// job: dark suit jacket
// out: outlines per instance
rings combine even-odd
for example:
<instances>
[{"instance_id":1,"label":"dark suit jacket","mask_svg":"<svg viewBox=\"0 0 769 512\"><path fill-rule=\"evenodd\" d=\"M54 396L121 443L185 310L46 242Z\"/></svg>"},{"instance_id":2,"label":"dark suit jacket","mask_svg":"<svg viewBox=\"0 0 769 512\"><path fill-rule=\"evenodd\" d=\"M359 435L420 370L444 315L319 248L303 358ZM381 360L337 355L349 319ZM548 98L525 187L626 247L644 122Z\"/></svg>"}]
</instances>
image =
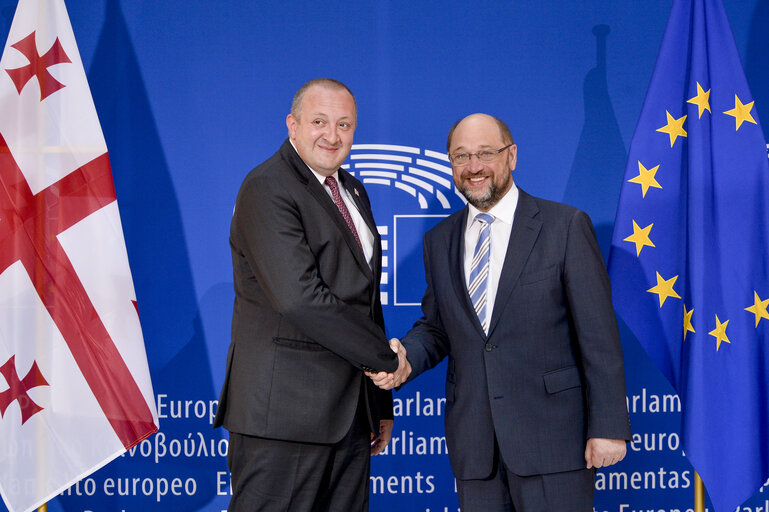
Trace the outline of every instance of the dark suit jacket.
<instances>
[{"instance_id":1,"label":"dark suit jacket","mask_svg":"<svg viewBox=\"0 0 769 512\"><path fill-rule=\"evenodd\" d=\"M495 435L504 461L511 471L521 476L574 470L585 467L584 451L587 437L630 439L625 393L623 359L610 293L610 284L588 215L571 207L532 197L521 190L487 337L484 333L467 294L463 268L463 239L468 208L451 215L424 236L424 254L427 288L422 304L423 316L403 340L415 376L449 356L446 384L446 438L454 474L461 479L487 478L492 469Z\"/></svg>"},{"instance_id":2,"label":"dark suit jacket","mask_svg":"<svg viewBox=\"0 0 769 512\"><path fill-rule=\"evenodd\" d=\"M214 426L224 425L230 432L291 441L330 443L339 441L351 426L362 388L371 426L377 433L379 419L392 418L392 394L376 389L361 369L395 371L398 362L385 337L379 292L381 244L366 193L361 183L344 170L339 170L339 181L349 192L376 239L372 270L332 199L286 139L278 152L247 175L239 192L231 226L230 243L232 252L235 294L231 342L227 362L227 371Z\"/></svg>"}]
</instances>

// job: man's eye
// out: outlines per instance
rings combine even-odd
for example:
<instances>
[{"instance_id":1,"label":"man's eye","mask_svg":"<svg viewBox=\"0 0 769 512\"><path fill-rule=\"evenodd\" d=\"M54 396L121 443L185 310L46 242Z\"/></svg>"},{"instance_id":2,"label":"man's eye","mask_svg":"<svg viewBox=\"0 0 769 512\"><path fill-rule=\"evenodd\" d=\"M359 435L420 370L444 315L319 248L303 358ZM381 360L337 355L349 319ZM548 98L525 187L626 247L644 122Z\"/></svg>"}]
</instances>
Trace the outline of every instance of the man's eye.
<instances>
[{"instance_id":1,"label":"man's eye","mask_svg":"<svg viewBox=\"0 0 769 512\"><path fill-rule=\"evenodd\" d=\"M481 152L480 153L480 157L483 158L490 158L494 156L495 154L494 152L490 151L483 151Z\"/></svg>"}]
</instances>

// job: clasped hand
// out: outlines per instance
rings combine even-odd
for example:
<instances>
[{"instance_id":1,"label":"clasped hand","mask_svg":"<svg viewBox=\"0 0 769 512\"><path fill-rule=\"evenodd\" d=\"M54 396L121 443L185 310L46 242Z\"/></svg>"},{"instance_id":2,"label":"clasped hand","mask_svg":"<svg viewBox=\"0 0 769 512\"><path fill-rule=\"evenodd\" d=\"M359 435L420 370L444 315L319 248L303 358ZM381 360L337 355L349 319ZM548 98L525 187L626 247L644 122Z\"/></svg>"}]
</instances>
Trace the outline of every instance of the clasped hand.
<instances>
[{"instance_id":1,"label":"clasped hand","mask_svg":"<svg viewBox=\"0 0 769 512\"><path fill-rule=\"evenodd\" d=\"M398 356L399 365L396 371L392 373L382 372L374 373L366 372L366 375L371 378L375 385L385 390L390 390L403 384L407 379L411 372L411 366L406 357L406 350L397 338L390 339L390 347Z\"/></svg>"}]
</instances>

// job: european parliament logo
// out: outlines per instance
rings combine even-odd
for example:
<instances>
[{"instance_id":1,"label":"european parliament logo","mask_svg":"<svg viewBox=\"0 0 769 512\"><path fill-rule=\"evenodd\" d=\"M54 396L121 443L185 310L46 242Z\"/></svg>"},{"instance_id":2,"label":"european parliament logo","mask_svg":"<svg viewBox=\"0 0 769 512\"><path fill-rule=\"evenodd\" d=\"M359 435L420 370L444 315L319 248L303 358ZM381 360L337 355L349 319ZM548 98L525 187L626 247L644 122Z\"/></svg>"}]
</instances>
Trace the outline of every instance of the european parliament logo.
<instances>
[{"instance_id":1,"label":"european parliament logo","mask_svg":"<svg viewBox=\"0 0 769 512\"><path fill-rule=\"evenodd\" d=\"M383 305L404 306L419 306L425 289L424 270L422 260L422 238L424 233L450 214L464 206L467 201L454 186L450 164L445 153L407 146L379 144L354 144L347 162L343 167L365 184L369 196L382 240L383 257L382 262L381 298Z\"/></svg>"}]
</instances>

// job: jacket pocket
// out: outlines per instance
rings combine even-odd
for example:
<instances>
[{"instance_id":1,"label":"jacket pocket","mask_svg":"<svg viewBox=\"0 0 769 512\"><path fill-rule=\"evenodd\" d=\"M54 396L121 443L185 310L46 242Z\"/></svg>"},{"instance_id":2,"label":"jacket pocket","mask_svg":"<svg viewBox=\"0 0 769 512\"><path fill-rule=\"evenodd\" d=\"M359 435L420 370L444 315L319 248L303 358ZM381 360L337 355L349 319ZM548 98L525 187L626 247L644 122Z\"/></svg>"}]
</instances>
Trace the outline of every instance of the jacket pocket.
<instances>
[{"instance_id":1,"label":"jacket pocket","mask_svg":"<svg viewBox=\"0 0 769 512\"><path fill-rule=\"evenodd\" d=\"M323 346L314 342L309 341L305 341L287 338L277 337L273 337L273 342L278 345L305 351L322 351L327 350Z\"/></svg>"},{"instance_id":2,"label":"jacket pocket","mask_svg":"<svg viewBox=\"0 0 769 512\"><path fill-rule=\"evenodd\" d=\"M578 368L574 365L569 367L563 368L546 373L543 376L544 383L547 393L554 394L569 389L579 387L581 386L581 380Z\"/></svg>"},{"instance_id":3,"label":"jacket pocket","mask_svg":"<svg viewBox=\"0 0 769 512\"><path fill-rule=\"evenodd\" d=\"M557 271L558 267L557 265L552 265L546 268L532 271L521 274L519 281L521 285L525 285L534 283L545 280L558 275Z\"/></svg>"}]
</instances>

